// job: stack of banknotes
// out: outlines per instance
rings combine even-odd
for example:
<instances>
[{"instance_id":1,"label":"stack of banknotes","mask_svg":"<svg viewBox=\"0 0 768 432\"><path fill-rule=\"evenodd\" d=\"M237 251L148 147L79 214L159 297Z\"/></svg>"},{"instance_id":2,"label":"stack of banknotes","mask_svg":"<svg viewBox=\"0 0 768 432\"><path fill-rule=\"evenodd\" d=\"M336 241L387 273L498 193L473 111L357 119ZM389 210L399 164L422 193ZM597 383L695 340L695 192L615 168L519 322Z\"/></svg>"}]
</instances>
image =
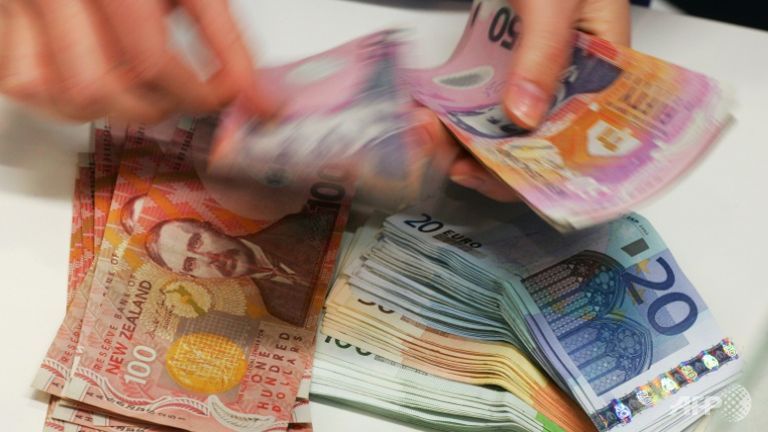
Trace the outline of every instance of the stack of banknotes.
<instances>
[{"instance_id":1,"label":"stack of banknotes","mask_svg":"<svg viewBox=\"0 0 768 432\"><path fill-rule=\"evenodd\" d=\"M428 70L406 69L399 61L406 46L395 31L380 31L310 58L262 72L275 84L269 88L286 101L280 117L255 120L237 103L220 116L174 117L158 125L123 124L110 118L93 125L92 154L82 156L75 188L66 315L36 375L33 386L52 395L46 431L226 431L249 432L311 429L308 406L310 386L317 397L442 430L680 430L694 420L693 410L672 409L687 397L710 395L730 383L741 367L737 353L648 221L627 212L671 183L705 154L728 119L728 101L717 83L704 76L583 34L574 34L573 58L545 123L535 131L523 131L505 117L499 103L519 22L504 0L475 1L463 38L447 64ZM417 134L409 113L417 101L435 112L463 146L507 184L534 210L457 199L440 187L447 161ZM370 217L339 255L353 197L379 198L395 215ZM326 311L321 333L317 327L324 304ZM566 236L558 232L586 228Z\"/></svg>"},{"instance_id":2,"label":"stack of banknotes","mask_svg":"<svg viewBox=\"0 0 768 432\"><path fill-rule=\"evenodd\" d=\"M651 224L636 213L600 226L567 235L560 234L523 206L503 207L444 195L420 207L384 218L373 218L355 234L327 302L315 367L314 393L355 406L366 406L415 423L444 425L446 430L463 430L473 425L512 430L637 430L660 431L682 430L702 415L702 410L686 409L686 401L698 402L732 384L742 367L735 345L720 330L707 307ZM377 386L349 383L355 378Z\"/></svg>"},{"instance_id":3,"label":"stack of banknotes","mask_svg":"<svg viewBox=\"0 0 768 432\"><path fill-rule=\"evenodd\" d=\"M153 127L101 123L94 125L94 153L84 158L76 185L67 313L39 369L33 386L53 395L45 429L53 431L125 430L140 431L252 431L309 429L308 390L318 317L323 305L348 211L347 180L331 167L319 167L314 182L281 197L280 189L263 190L210 177L204 169L215 126L209 119L177 118Z\"/></svg>"}]
</instances>

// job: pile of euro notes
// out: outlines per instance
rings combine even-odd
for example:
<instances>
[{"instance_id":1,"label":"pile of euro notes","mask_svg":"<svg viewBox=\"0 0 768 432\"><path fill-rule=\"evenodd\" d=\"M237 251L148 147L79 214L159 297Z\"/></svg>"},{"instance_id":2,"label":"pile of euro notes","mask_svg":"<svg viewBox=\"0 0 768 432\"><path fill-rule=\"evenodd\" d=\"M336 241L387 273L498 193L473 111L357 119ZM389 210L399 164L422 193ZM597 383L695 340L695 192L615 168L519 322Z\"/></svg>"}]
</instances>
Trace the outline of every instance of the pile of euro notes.
<instances>
[{"instance_id":1,"label":"pile of euro notes","mask_svg":"<svg viewBox=\"0 0 768 432\"><path fill-rule=\"evenodd\" d=\"M507 119L498 102L520 22L503 0L477 0L455 54L442 66L421 71L399 65L404 44L395 31L378 32L309 58L262 72L286 103L279 119L253 119L237 102L220 116L176 116L158 125L123 124L111 118L93 124L92 153L81 157L75 188L66 315L40 367L33 386L52 395L45 428L50 431L250 431L311 430L308 399L314 397L421 426L443 430L586 431L626 430L679 431L694 422L701 411L686 408L732 383L743 361L652 226L631 210L679 177L707 152L728 119L728 101L717 83L702 75L584 34L574 34L573 61L542 127L526 132ZM409 117L414 100L435 112L457 140L479 161L516 191L528 206L495 204L454 186L440 187L443 161L421 142ZM390 202L389 215L362 210L366 194ZM364 224L347 222L369 214Z\"/></svg>"},{"instance_id":2,"label":"pile of euro notes","mask_svg":"<svg viewBox=\"0 0 768 432\"><path fill-rule=\"evenodd\" d=\"M508 206L448 193L423 205L385 218L374 216L354 234L328 299L315 361L313 394L408 421L448 430L533 430L538 431L637 430L660 431L683 430L703 414L684 404L703 400L732 384L742 368L736 348L716 324L708 308L649 222L634 213L609 223L567 235L560 234L523 206Z\"/></svg>"}]
</instances>

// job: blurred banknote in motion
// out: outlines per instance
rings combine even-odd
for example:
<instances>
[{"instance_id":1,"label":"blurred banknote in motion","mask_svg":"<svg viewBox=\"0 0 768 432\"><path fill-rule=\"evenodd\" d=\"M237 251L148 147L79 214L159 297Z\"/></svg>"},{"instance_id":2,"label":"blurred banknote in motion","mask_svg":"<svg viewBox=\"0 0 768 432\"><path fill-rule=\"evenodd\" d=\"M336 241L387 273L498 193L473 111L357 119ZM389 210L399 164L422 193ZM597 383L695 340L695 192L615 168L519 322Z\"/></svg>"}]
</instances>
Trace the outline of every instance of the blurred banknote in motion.
<instances>
[{"instance_id":1,"label":"blurred banknote in motion","mask_svg":"<svg viewBox=\"0 0 768 432\"><path fill-rule=\"evenodd\" d=\"M357 176L377 189L395 189L402 194L406 188L418 187L420 170L413 169L418 160L418 145L408 133L408 96L402 91L399 77L401 44L395 31L384 31L360 38L323 53L289 64L259 71L261 78L267 81L276 98L285 101L277 119L257 119L252 116L244 103L235 103L225 114L218 130L215 145L211 153L211 168L216 174L254 179L266 185L284 186L303 182L303 174L320 164L335 163L355 171Z\"/></svg>"},{"instance_id":2,"label":"blurred banknote in motion","mask_svg":"<svg viewBox=\"0 0 768 432\"><path fill-rule=\"evenodd\" d=\"M411 70L406 74L412 96L437 113L446 125L473 155L541 215L560 230L579 228L611 220L631 210L682 175L705 154L729 119L729 101L718 83L708 77L583 33L575 33L571 63L561 76L561 83L545 121L535 131L524 131L507 118L500 104L521 22L505 0L475 1L464 35L451 58L443 65L433 69Z\"/></svg>"}]
</instances>

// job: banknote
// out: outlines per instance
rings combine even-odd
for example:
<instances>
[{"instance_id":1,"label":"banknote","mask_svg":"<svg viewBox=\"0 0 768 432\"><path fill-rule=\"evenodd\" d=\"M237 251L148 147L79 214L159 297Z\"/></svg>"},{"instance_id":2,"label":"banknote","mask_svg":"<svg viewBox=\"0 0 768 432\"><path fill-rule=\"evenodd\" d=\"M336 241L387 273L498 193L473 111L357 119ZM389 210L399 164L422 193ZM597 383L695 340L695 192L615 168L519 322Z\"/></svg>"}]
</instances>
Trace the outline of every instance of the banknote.
<instances>
[{"instance_id":1,"label":"banknote","mask_svg":"<svg viewBox=\"0 0 768 432\"><path fill-rule=\"evenodd\" d=\"M121 241L122 221L130 222L129 212L121 213L116 208L112 220L111 229L107 229L101 246L98 269L93 269L88 276L77 279L72 301L68 304L67 313L42 363L33 383L33 387L60 397L77 355L83 329L83 321L94 314L85 314L89 304L92 309L99 301L92 301L103 296L103 290L113 281L109 269L114 258L112 245L117 249ZM136 128L134 139L129 140L121 171L121 176L115 189L113 201L118 205L137 195L136 189L142 189L142 181L148 187L146 170L159 154L154 145L143 139L143 127ZM98 282L92 296L92 282L95 276ZM140 200L134 200L132 204L140 204Z\"/></svg>"},{"instance_id":2,"label":"banknote","mask_svg":"<svg viewBox=\"0 0 768 432\"><path fill-rule=\"evenodd\" d=\"M326 165L316 173L316 181L299 197L276 197L207 176L206 161L192 156L209 151L213 125L187 118L193 138L165 149L174 152L165 156L174 170L156 175L142 205L131 236L115 271L115 280L99 305L98 313L66 391L66 395L102 409L141 420L193 430L270 430L287 428L305 366L313 346L314 329L333 265L350 192L344 172Z\"/></svg>"},{"instance_id":3,"label":"banknote","mask_svg":"<svg viewBox=\"0 0 768 432\"><path fill-rule=\"evenodd\" d=\"M81 192L82 194L81 201L81 215L83 219L83 227L82 231L84 255L84 269L89 269L95 257L94 231L95 203L95 186L94 182L95 178L93 154L83 154L81 178L82 178Z\"/></svg>"},{"instance_id":4,"label":"banknote","mask_svg":"<svg viewBox=\"0 0 768 432\"><path fill-rule=\"evenodd\" d=\"M76 286L77 273L81 264L80 259L82 252L82 224L80 216L80 187L81 183L79 177L79 173L76 174L73 190L71 226L70 243L70 249L68 261L67 302L67 306L71 303Z\"/></svg>"},{"instance_id":5,"label":"banknote","mask_svg":"<svg viewBox=\"0 0 768 432\"><path fill-rule=\"evenodd\" d=\"M536 130L527 131L514 124L505 114L500 102L522 22L505 0L476 0L464 35L455 52L446 63L433 69L404 71L412 96L435 112L463 145L487 168L512 188L541 215L561 230L580 228L616 218L653 196L689 170L706 153L728 121L729 97L717 82L703 75L581 32L574 34L571 62L563 74L545 121Z\"/></svg>"},{"instance_id":6,"label":"banknote","mask_svg":"<svg viewBox=\"0 0 768 432\"><path fill-rule=\"evenodd\" d=\"M178 117L161 124L147 127L143 125L130 127L128 131L129 139L119 177L101 184L111 198L116 179L119 183L113 204L116 210L121 210L126 202L133 201L128 207L132 210L124 214L118 211L111 213L108 238L123 238L122 243L132 230L131 226L136 223L141 204L140 198L144 196L148 190L161 154L156 140L160 140L169 148L184 142L191 132L177 127ZM139 422L129 418L122 418L90 406L69 400L52 397L53 408L48 420L63 422L64 430L91 428L108 431L135 432L170 431L178 429ZM311 420L308 406L310 370L306 370L303 377L298 397L293 408L291 430L310 430ZM102 133L102 139L95 142L95 154L100 154L103 163L104 156L109 154L109 149L100 149L101 146L113 144L103 134L109 133L107 121L98 122L96 128L97 136ZM114 248L110 242L104 242L102 263L115 261L123 248L119 244ZM89 310L99 303L96 298L104 295L99 288L109 288L105 285L97 287L95 281L104 279L97 276L93 283L88 304ZM96 170L103 172L110 168L99 165L99 158L96 158ZM83 328L83 338L88 336L88 320L86 318ZM114 178L118 168L114 167ZM98 188L93 195L98 196ZM53 423L54 427L62 425ZM97 221L92 228L96 229ZM122 143L118 143L122 149Z\"/></svg>"},{"instance_id":7,"label":"banknote","mask_svg":"<svg viewBox=\"0 0 768 432\"><path fill-rule=\"evenodd\" d=\"M533 241L549 244L558 251L539 258L534 254L518 254L517 278L508 279L505 303L515 302L524 306L526 324L541 350L601 431L629 422L635 431L654 425L680 397L705 395L709 388L720 388L733 379L741 367L736 348L719 327L706 304L683 272L670 251L648 221L634 213L610 224L579 243L576 251L545 235Z\"/></svg>"},{"instance_id":8,"label":"banknote","mask_svg":"<svg viewBox=\"0 0 768 432\"><path fill-rule=\"evenodd\" d=\"M112 199L102 241L100 245L98 261L95 269L86 307L82 318L82 328L81 337L78 341L78 353L83 352L84 340L90 337L93 323L98 320L98 313L101 302L117 279L122 256L133 233L147 193L158 170L170 170L170 162L162 163L163 157L160 144L160 140L175 146L191 139L191 131L187 128L181 127L171 130L165 125L161 125L160 130L155 126L140 125L126 126L127 141L120 147L121 159L110 195ZM80 354L74 356L77 363Z\"/></svg>"},{"instance_id":9,"label":"banknote","mask_svg":"<svg viewBox=\"0 0 768 432\"><path fill-rule=\"evenodd\" d=\"M606 224L566 235L557 232L532 213L515 213L507 221L480 217L476 206L461 211L459 207L445 206L401 213L387 219L384 230L405 232L414 239L413 245L429 244L429 254L438 254L459 276L476 267L493 271L503 288L499 312L541 362L554 379L570 392L590 416L598 429L606 430L622 424L625 430L641 430L677 418L668 415L671 406L685 399L710 394L732 381L741 370L741 361L732 342L718 326L706 304L682 271L664 242L648 221L635 213Z\"/></svg>"},{"instance_id":10,"label":"banknote","mask_svg":"<svg viewBox=\"0 0 768 432\"><path fill-rule=\"evenodd\" d=\"M343 165L356 176L356 201L383 209L397 210L408 203L425 199L444 179L443 174L452 152L438 153L428 147L429 141L412 127L411 102L404 90L399 76L402 45L397 31L383 31L359 38L330 50L286 65L259 70L260 77L270 83L270 91L276 93L285 102L278 117L273 119L254 119L244 103L236 103L225 112L216 134L216 143L210 158L211 169L219 175L238 176L257 180L263 184L282 187L293 184L300 188L304 181L300 175L330 161Z\"/></svg>"},{"instance_id":11,"label":"banknote","mask_svg":"<svg viewBox=\"0 0 768 432\"><path fill-rule=\"evenodd\" d=\"M103 432L103 431L72 423L53 418L53 411L57 406L59 399L54 397L51 397L46 414L45 421L43 427L43 432Z\"/></svg>"},{"instance_id":12,"label":"banknote","mask_svg":"<svg viewBox=\"0 0 768 432\"><path fill-rule=\"evenodd\" d=\"M78 194L77 201L77 216L79 220L79 249L76 256L75 275L73 282L73 288L82 284L93 258L93 239L92 235L93 217L92 174L89 163L89 155L85 153L78 154L77 177L77 183L76 190Z\"/></svg>"},{"instance_id":13,"label":"banknote","mask_svg":"<svg viewBox=\"0 0 768 432\"><path fill-rule=\"evenodd\" d=\"M129 419L117 417L113 415L106 415L95 410L92 407L67 400L54 398L53 402L54 406L49 416L54 419L78 426L108 431L133 432L179 432L180 430L168 427L160 426L147 423L142 423Z\"/></svg>"},{"instance_id":14,"label":"banknote","mask_svg":"<svg viewBox=\"0 0 768 432\"><path fill-rule=\"evenodd\" d=\"M304 170L331 161L347 160L351 170L355 168L351 158L363 149L385 141L406 127L406 95L400 91L396 73L400 45L393 31L383 31L359 38L328 51L287 65L260 70L260 78L270 83L269 90L285 102L278 119L254 119L243 102L237 103L226 112L217 134L216 143L211 156L212 167L220 173L238 172L264 182L282 183L291 181Z\"/></svg>"},{"instance_id":15,"label":"banknote","mask_svg":"<svg viewBox=\"0 0 768 432\"><path fill-rule=\"evenodd\" d=\"M112 196L119 166L120 155L124 141L124 133L113 133L113 128L119 129L121 127L125 130L125 125L118 124L110 118L96 120L92 125L92 133L94 145L94 247L98 251L106 227Z\"/></svg>"}]
</instances>

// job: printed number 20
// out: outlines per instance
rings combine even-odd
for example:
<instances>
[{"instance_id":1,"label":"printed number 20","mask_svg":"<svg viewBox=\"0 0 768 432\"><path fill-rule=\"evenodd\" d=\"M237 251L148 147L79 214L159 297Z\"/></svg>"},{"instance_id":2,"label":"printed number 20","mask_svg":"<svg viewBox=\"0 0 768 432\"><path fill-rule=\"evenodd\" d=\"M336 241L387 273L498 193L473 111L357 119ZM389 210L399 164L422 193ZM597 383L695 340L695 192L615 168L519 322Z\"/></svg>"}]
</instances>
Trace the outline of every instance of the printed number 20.
<instances>
[{"instance_id":1,"label":"printed number 20","mask_svg":"<svg viewBox=\"0 0 768 432\"><path fill-rule=\"evenodd\" d=\"M647 315L648 321L655 330L660 333L669 336L677 335L686 331L695 323L698 315L698 310L696 304L687 294L680 292L673 292L662 295L653 301L648 308ZM661 291L665 291L672 287L675 283L675 276L671 267L664 258L659 257L655 260L662 267L665 272L666 276L663 281L650 281L629 273L624 273L623 278L630 286L630 292L638 304L642 304L643 300L634 285L639 285L652 290ZM669 326L665 326L658 322L658 313L666 306L678 302L685 303L688 307L688 312L685 318L679 322Z\"/></svg>"},{"instance_id":2,"label":"printed number 20","mask_svg":"<svg viewBox=\"0 0 768 432\"><path fill-rule=\"evenodd\" d=\"M424 219L419 219L405 220L404 223L409 226L417 229L422 232L427 233L431 233L439 230L443 228L444 224L441 222L434 220L427 214L422 213L421 215Z\"/></svg>"}]
</instances>

